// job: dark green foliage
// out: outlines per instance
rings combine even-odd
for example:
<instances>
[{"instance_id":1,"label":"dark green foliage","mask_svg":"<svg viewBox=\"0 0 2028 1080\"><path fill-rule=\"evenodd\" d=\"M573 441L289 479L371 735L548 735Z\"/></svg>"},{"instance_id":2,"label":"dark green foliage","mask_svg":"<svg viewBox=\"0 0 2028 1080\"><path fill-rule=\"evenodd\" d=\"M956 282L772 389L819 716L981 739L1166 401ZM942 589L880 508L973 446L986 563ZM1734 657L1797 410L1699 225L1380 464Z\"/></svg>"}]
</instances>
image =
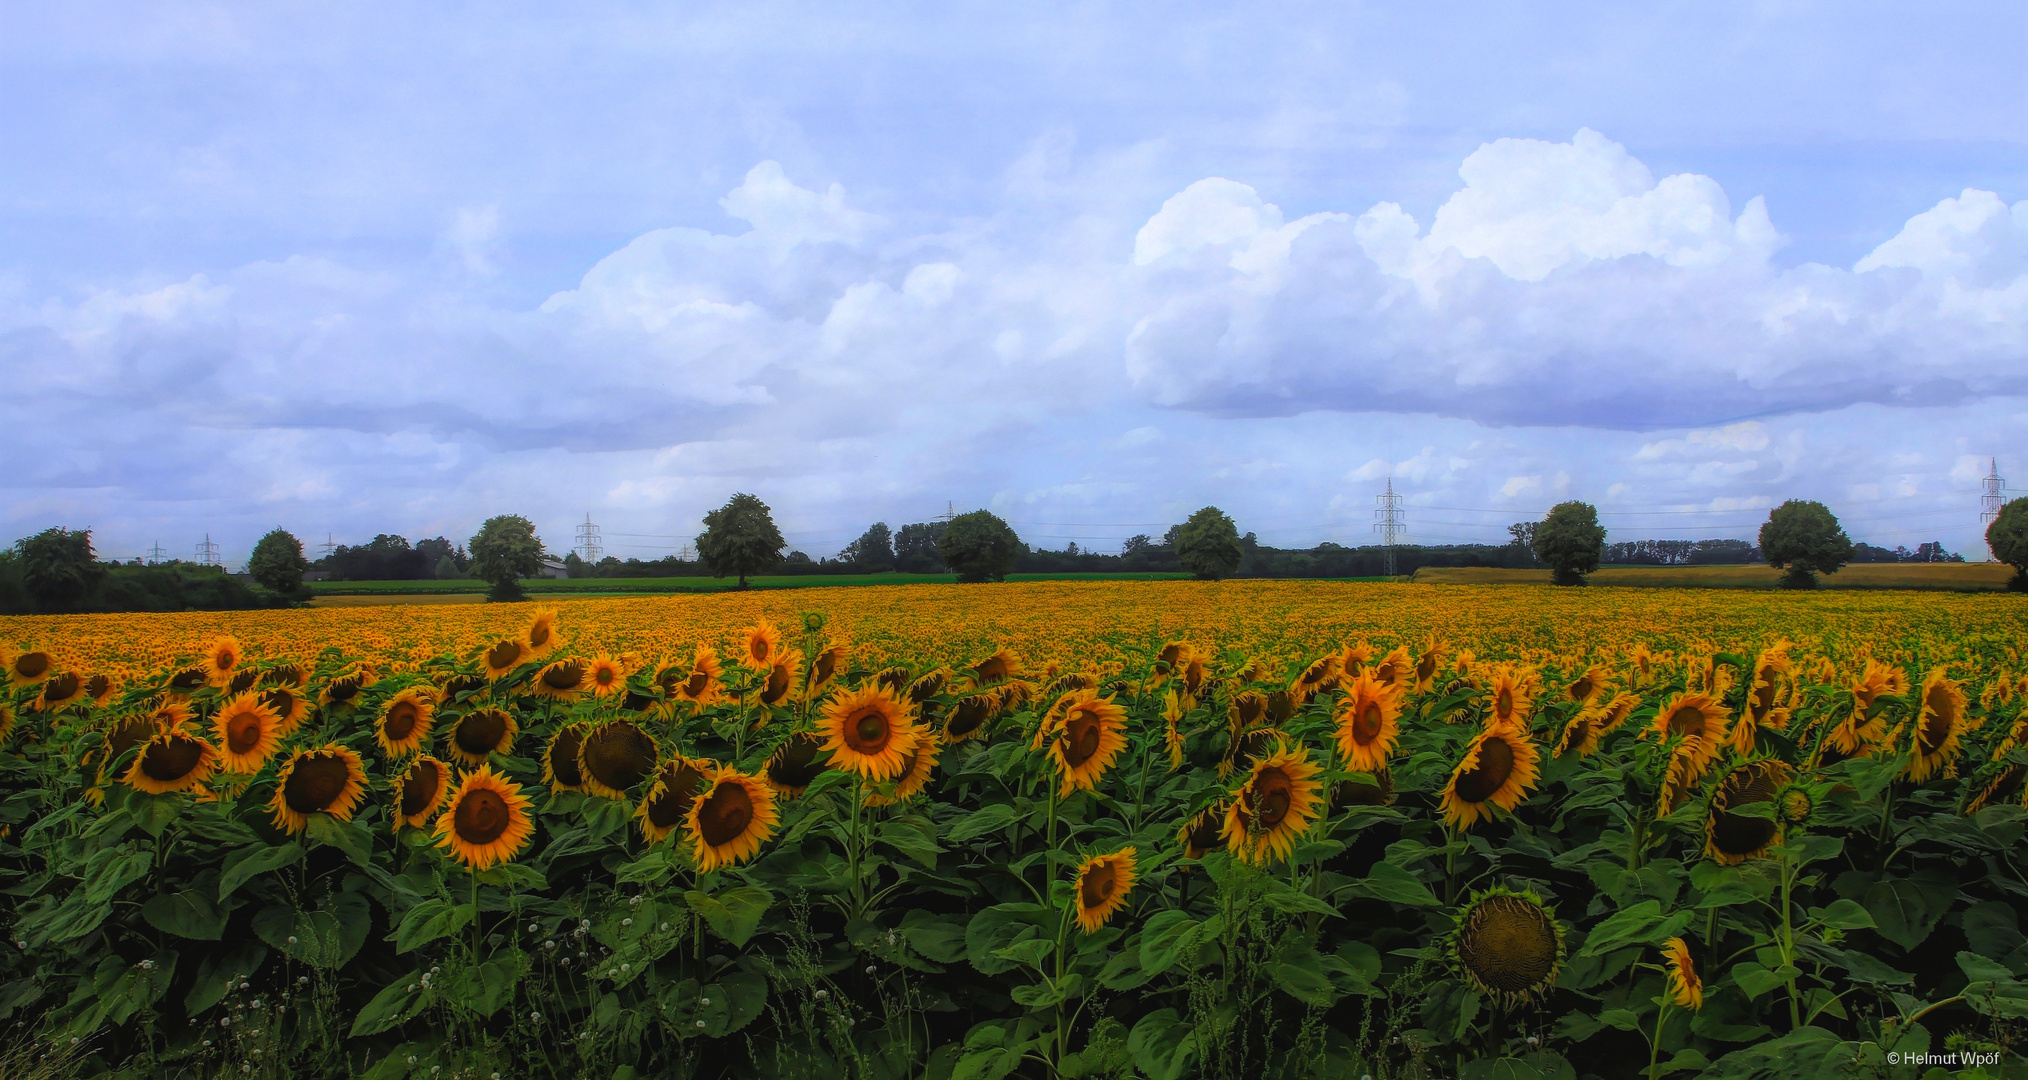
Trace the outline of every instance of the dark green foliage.
<instances>
[{"instance_id":1,"label":"dark green foliage","mask_svg":"<svg viewBox=\"0 0 2028 1080\"><path fill-rule=\"evenodd\" d=\"M941 573L946 569L938 556L938 544L946 526L946 521L925 522L903 525L893 536L896 570L912 573Z\"/></svg>"},{"instance_id":2,"label":"dark green foliage","mask_svg":"<svg viewBox=\"0 0 2028 1080\"><path fill-rule=\"evenodd\" d=\"M1820 502L1792 499L1775 508L1759 532L1759 545L1770 566L1788 571L1783 580L1785 588L1815 588L1817 574L1834 574L1851 560L1854 547L1834 515Z\"/></svg>"},{"instance_id":3,"label":"dark green foliage","mask_svg":"<svg viewBox=\"0 0 2028 1080\"><path fill-rule=\"evenodd\" d=\"M1987 529L1986 540L1995 558L2014 567L2016 573L2010 583L2010 588L2028 592L2028 496L2009 501L2003 506L1999 514Z\"/></svg>"},{"instance_id":4,"label":"dark green foliage","mask_svg":"<svg viewBox=\"0 0 2028 1080\"><path fill-rule=\"evenodd\" d=\"M770 508L752 494L738 493L723 506L704 517L705 530L695 541L700 560L715 577L738 575L740 587L745 587L749 575L771 567L780 561L784 540L772 519Z\"/></svg>"},{"instance_id":5,"label":"dark green foliage","mask_svg":"<svg viewBox=\"0 0 2028 1080\"><path fill-rule=\"evenodd\" d=\"M264 535L255 546L247 564L247 572L258 584L283 597L296 597L307 594L302 577L310 565L304 556L301 542L290 532L277 528Z\"/></svg>"},{"instance_id":6,"label":"dark green foliage","mask_svg":"<svg viewBox=\"0 0 2028 1080\"><path fill-rule=\"evenodd\" d=\"M889 527L882 521L873 525L861 536L839 554L839 560L855 566L866 572L879 572L893 568L895 561L895 552Z\"/></svg>"},{"instance_id":7,"label":"dark green foliage","mask_svg":"<svg viewBox=\"0 0 2028 1080\"><path fill-rule=\"evenodd\" d=\"M540 570L543 547L530 520L518 515L500 515L488 519L470 541L471 569L474 575L492 586L488 593L489 600L508 601L521 599L523 594L518 584L519 579L533 575Z\"/></svg>"},{"instance_id":8,"label":"dark green foliage","mask_svg":"<svg viewBox=\"0 0 2028 1080\"><path fill-rule=\"evenodd\" d=\"M937 545L938 557L944 565L957 574L960 582L1003 581L1027 549L1012 528L1002 519L985 509L957 516L948 523Z\"/></svg>"},{"instance_id":9,"label":"dark green foliage","mask_svg":"<svg viewBox=\"0 0 2028 1080\"><path fill-rule=\"evenodd\" d=\"M95 560L89 530L72 531L61 527L53 527L16 542L14 549L21 586L37 610L43 612L61 612L81 609L106 574L106 568Z\"/></svg>"},{"instance_id":10,"label":"dark green foliage","mask_svg":"<svg viewBox=\"0 0 2028 1080\"><path fill-rule=\"evenodd\" d=\"M1207 506L1199 510L1177 529L1174 544L1178 560L1183 569L1194 574L1200 579L1213 580L1228 576L1240 565L1243 553L1238 532L1232 519L1216 507Z\"/></svg>"},{"instance_id":11,"label":"dark green foliage","mask_svg":"<svg viewBox=\"0 0 2028 1080\"><path fill-rule=\"evenodd\" d=\"M1596 508L1582 501L1567 501L1554 506L1548 515L1528 535L1533 556L1552 570L1554 583L1561 585L1583 585L1585 575L1597 570L1604 550L1606 531L1599 523ZM1524 534L1516 532L1517 540Z\"/></svg>"}]
</instances>

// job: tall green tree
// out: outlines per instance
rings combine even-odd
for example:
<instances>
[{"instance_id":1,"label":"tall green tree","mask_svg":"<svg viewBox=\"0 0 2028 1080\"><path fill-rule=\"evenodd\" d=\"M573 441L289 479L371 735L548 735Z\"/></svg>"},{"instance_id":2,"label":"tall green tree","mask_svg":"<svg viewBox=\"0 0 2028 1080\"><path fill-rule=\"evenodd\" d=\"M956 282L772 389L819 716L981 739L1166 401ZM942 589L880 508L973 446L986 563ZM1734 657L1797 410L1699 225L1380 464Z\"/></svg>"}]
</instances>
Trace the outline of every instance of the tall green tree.
<instances>
[{"instance_id":1,"label":"tall green tree","mask_svg":"<svg viewBox=\"0 0 2028 1080\"><path fill-rule=\"evenodd\" d=\"M296 598L305 592L303 576L309 566L299 539L284 529L276 528L267 533L257 542L247 563L248 574L260 585L283 597Z\"/></svg>"},{"instance_id":2,"label":"tall green tree","mask_svg":"<svg viewBox=\"0 0 2028 1080\"><path fill-rule=\"evenodd\" d=\"M1769 519L1760 529L1759 544L1763 556L1772 567L1786 570L1782 583L1785 588L1816 588L1818 574L1833 574L1850 562L1854 547L1834 515L1821 502L1791 499L1771 511Z\"/></svg>"},{"instance_id":3,"label":"tall green tree","mask_svg":"<svg viewBox=\"0 0 2028 1080\"><path fill-rule=\"evenodd\" d=\"M1196 512L1176 530L1174 543L1179 562L1185 570L1204 580L1215 580L1231 574L1239 566L1244 553L1234 521L1217 507L1207 506Z\"/></svg>"},{"instance_id":4,"label":"tall green tree","mask_svg":"<svg viewBox=\"0 0 2028 1080\"><path fill-rule=\"evenodd\" d=\"M1996 558L2014 567L2016 571L2008 586L2016 591L2028 591L2028 496L2009 501L2004 505L1996 519L1987 527L1986 540Z\"/></svg>"},{"instance_id":5,"label":"tall green tree","mask_svg":"<svg viewBox=\"0 0 2028 1080\"><path fill-rule=\"evenodd\" d=\"M54 527L16 542L14 550L18 561L22 586L40 612L61 612L75 610L84 604L106 576L107 568L95 559L89 530L72 531L62 527Z\"/></svg>"},{"instance_id":6,"label":"tall green tree","mask_svg":"<svg viewBox=\"0 0 2028 1080\"><path fill-rule=\"evenodd\" d=\"M695 541L700 560L715 577L738 575L740 588L746 588L749 574L772 566L778 561L785 541L772 519L770 508L753 494L737 493L722 507L704 517L705 530Z\"/></svg>"},{"instance_id":7,"label":"tall green tree","mask_svg":"<svg viewBox=\"0 0 2028 1080\"><path fill-rule=\"evenodd\" d=\"M875 572L894 568L895 554L890 527L885 522L877 522L840 553L840 559L866 570Z\"/></svg>"},{"instance_id":8,"label":"tall green tree","mask_svg":"<svg viewBox=\"0 0 2028 1080\"><path fill-rule=\"evenodd\" d=\"M1585 576L1597 569L1604 549L1606 530L1599 524L1596 507L1580 501L1567 501L1552 508L1544 520L1538 523L1529 535L1532 552L1536 559L1552 570L1554 583L1561 585L1584 585ZM1524 533L1512 531L1518 540Z\"/></svg>"},{"instance_id":9,"label":"tall green tree","mask_svg":"<svg viewBox=\"0 0 2028 1080\"><path fill-rule=\"evenodd\" d=\"M947 525L937 543L937 554L942 563L957 574L960 582L1003 581L1026 548L1012 528L1002 519L986 510L979 510L954 517Z\"/></svg>"},{"instance_id":10,"label":"tall green tree","mask_svg":"<svg viewBox=\"0 0 2028 1080\"><path fill-rule=\"evenodd\" d=\"M468 543L473 576L491 584L487 594L489 601L505 602L525 599L525 594L518 583L520 579L532 576L540 570L544 548L531 521L521 515L499 515L486 520Z\"/></svg>"}]
</instances>

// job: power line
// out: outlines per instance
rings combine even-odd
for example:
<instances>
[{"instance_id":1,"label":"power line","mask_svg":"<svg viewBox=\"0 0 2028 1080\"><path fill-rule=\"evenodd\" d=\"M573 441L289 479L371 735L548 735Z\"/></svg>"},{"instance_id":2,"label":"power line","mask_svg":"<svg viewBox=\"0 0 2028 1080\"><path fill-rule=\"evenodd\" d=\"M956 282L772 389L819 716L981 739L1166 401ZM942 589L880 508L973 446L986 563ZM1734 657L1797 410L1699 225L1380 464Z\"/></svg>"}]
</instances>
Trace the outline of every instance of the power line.
<instances>
[{"instance_id":1,"label":"power line","mask_svg":"<svg viewBox=\"0 0 2028 1080\"><path fill-rule=\"evenodd\" d=\"M1397 574L1395 548L1396 541L1406 530L1404 512L1402 506L1402 496L1393 491L1390 474L1387 480L1385 493L1376 496L1375 522L1372 527L1381 537L1385 555L1385 567L1387 576L1392 577Z\"/></svg>"}]
</instances>

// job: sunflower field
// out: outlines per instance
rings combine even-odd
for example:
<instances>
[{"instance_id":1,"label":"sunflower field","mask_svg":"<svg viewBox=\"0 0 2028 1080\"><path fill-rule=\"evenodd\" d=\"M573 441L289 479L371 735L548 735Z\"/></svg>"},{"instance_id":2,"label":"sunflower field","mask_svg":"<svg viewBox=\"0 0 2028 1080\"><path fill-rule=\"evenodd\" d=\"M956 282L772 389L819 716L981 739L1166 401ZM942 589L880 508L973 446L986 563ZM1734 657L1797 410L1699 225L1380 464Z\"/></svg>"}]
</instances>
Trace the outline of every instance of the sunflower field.
<instances>
[{"instance_id":1,"label":"sunflower field","mask_svg":"<svg viewBox=\"0 0 2028 1080\"><path fill-rule=\"evenodd\" d=\"M2020 1075L2028 1036L2028 668L2018 602L2009 597L1814 597L1235 582L838 590L781 596L0 622L0 885L9 897L0 979L0 1062L9 1076L517 1078L777 1077L930 1078L1886 1077L1949 1058L1951 1076Z\"/></svg>"}]
</instances>

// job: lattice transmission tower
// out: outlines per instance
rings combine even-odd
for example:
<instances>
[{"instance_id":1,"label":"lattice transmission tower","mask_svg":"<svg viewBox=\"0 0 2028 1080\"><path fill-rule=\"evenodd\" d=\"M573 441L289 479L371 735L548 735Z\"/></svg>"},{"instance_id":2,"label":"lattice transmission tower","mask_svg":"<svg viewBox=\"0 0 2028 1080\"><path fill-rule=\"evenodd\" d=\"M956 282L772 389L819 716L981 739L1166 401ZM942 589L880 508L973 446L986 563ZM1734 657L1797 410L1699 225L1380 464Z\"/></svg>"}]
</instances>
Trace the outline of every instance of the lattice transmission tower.
<instances>
[{"instance_id":1,"label":"lattice transmission tower","mask_svg":"<svg viewBox=\"0 0 2028 1080\"><path fill-rule=\"evenodd\" d=\"M197 561L200 565L215 567L221 565L218 545L211 541L208 532L203 542L197 545L195 550Z\"/></svg>"},{"instance_id":2,"label":"lattice transmission tower","mask_svg":"<svg viewBox=\"0 0 2028 1080\"><path fill-rule=\"evenodd\" d=\"M158 541L147 551L147 565L159 565L167 561L167 554Z\"/></svg>"},{"instance_id":3,"label":"lattice transmission tower","mask_svg":"<svg viewBox=\"0 0 2028 1080\"><path fill-rule=\"evenodd\" d=\"M573 549L582 561L588 564L597 563L604 553L599 526L593 523L588 512L585 522L576 526Z\"/></svg>"},{"instance_id":4,"label":"lattice transmission tower","mask_svg":"<svg viewBox=\"0 0 2028 1080\"><path fill-rule=\"evenodd\" d=\"M1990 459L1989 473L1983 480L1983 489L1981 499L1981 535L1983 539L1985 532L1998 517L2005 503L2003 492L2005 488L2004 481L1997 472L1997 457ZM1996 561L1996 557L1989 544L1987 562Z\"/></svg>"},{"instance_id":5,"label":"lattice transmission tower","mask_svg":"<svg viewBox=\"0 0 2028 1080\"><path fill-rule=\"evenodd\" d=\"M1386 574L1390 577L1397 576L1397 567L1395 545L1406 530L1402 496L1393 491L1390 475L1384 494L1376 496L1375 524L1372 529L1380 535L1384 552Z\"/></svg>"}]
</instances>

